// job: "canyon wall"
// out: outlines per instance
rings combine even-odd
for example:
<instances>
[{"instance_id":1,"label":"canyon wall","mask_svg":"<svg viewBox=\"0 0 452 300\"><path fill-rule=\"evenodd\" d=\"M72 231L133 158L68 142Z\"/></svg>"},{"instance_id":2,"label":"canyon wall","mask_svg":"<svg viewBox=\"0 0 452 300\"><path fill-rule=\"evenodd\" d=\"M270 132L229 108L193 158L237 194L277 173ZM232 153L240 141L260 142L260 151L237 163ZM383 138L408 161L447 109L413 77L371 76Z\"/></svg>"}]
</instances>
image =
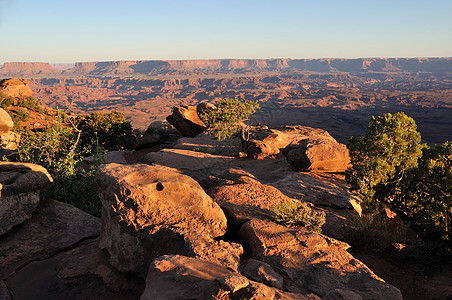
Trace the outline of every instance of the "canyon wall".
<instances>
[{"instance_id":1,"label":"canyon wall","mask_svg":"<svg viewBox=\"0 0 452 300\"><path fill-rule=\"evenodd\" d=\"M61 75L66 76L113 76L184 74L212 72L227 73L234 73L262 71L294 71L317 72L344 72L351 73L374 72L421 72L442 73L449 72L452 68L452 58L360 58L358 59L228 59L206 60L166 60L126 61L94 62L77 62L74 67L68 69L55 67L47 63L6 62L0 69L0 76L4 77Z\"/></svg>"}]
</instances>

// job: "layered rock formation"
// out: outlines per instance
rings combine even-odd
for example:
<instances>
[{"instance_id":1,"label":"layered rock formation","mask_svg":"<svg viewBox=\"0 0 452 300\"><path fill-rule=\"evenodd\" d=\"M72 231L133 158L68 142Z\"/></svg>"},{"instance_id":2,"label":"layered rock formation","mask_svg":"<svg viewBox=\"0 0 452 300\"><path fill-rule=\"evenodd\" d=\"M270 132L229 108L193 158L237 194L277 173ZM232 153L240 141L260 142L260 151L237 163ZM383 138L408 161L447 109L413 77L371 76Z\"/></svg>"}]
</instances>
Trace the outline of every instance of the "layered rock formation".
<instances>
[{"instance_id":1,"label":"layered rock formation","mask_svg":"<svg viewBox=\"0 0 452 300\"><path fill-rule=\"evenodd\" d=\"M120 271L134 272L140 275L145 275L148 267L152 260L163 254L179 254L193 256L237 270L239 257L242 252L241 247L237 245L229 245L213 239L224 235L227 229L226 218L222 210L203 190L196 181L185 175L167 169L142 165L136 165L128 167L113 164L99 168L96 178L96 182L103 205L103 229L100 242L100 246L107 249L111 256L111 262Z\"/></svg>"},{"instance_id":2,"label":"layered rock formation","mask_svg":"<svg viewBox=\"0 0 452 300\"><path fill-rule=\"evenodd\" d=\"M18 98L22 98L31 97L32 95L32 91L28 85L30 81L26 79L12 78L8 78L10 79L5 79L0 81L0 94L4 95L5 97Z\"/></svg>"},{"instance_id":3,"label":"layered rock formation","mask_svg":"<svg viewBox=\"0 0 452 300\"><path fill-rule=\"evenodd\" d=\"M73 68L62 70L53 67L47 63L6 62L0 70L0 76L15 76L48 75L62 74L67 75L121 75L144 74L162 74L174 72L195 71L222 72L235 71L242 72L246 70L265 70L270 71L293 70L319 72L347 72L351 73L364 72L450 72L452 65L452 60L448 58L359 58L357 59L234 59L178 60L122 61L98 62L78 62Z\"/></svg>"},{"instance_id":4,"label":"layered rock formation","mask_svg":"<svg viewBox=\"0 0 452 300\"><path fill-rule=\"evenodd\" d=\"M10 231L12 227L22 223L30 218L40 203L40 191L49 187L53 180L47 170L38 165L24 163L0 162L0 236Z\"/></svg>"}]
</instances>

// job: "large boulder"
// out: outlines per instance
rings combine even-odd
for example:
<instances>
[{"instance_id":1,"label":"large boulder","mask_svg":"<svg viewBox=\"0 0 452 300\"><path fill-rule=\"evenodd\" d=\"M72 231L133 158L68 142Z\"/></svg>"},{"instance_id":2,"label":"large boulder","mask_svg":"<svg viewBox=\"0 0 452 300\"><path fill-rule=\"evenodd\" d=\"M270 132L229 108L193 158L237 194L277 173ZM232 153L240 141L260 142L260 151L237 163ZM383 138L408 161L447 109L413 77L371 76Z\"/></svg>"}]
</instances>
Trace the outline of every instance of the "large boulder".
<instances>
[{"instance_id":1,"label":"large boulder","mask_svg":"<svg viewBox=\"0 0 452 300\"><path fill-rule=\"evenodd\" d=\"M28 85L29 84L29 80L25 79L13 78L8 78L10 79L5 79L0 81L0 94L2 94L7 97L18 98L22 98L31 97L32 95L32 91Z\"/></svg>"},{"instance_id":2,"label":"large boulder","mask_svg":"<svg viewBox=\"0 0 452 300\"><path fill-rule=\"evenodd\" d=\"M44 201L38 208L31 219L14 228L0 239L0 279L4 279L8 278L24 266L36 261L41 261L49 258L67 249L71 248L85 240L99 235L101 226L100 219L86 213L68 204L55 201Z\"/></svg>"},{"instance_id":3,"label":"large boulder","mask_svg":"<svg viewBox=\"0 0 452 300\"><path fill-rule=\"evenodd\" d=\"M159 256L167 254L178 254L197 257L235 269L238 268L239 258L243 251L240 245L214 239L225 235L227 228L227 220L222 210L204 191L197 182L190 177L164 167L144 165L126 165L110 164L99 167L95 180L103 206L102 213L102 231L100 239L100 247L107 249L111 256L111 264L121 271L133 272L141 276L145 276L151 261Z\"/></svg>"},{"instance_id":4,"label":"large boulder","mask_svg":"<svg viewBox=\"0 0 452 300\"><path fill-rule=\"evenodd\" d=\"M2 281L4 281L6 290L10 293L12 299L94 299L107 300L138 299L143 292L145 284L143 279L129 274L123 274L114 269L110 264L108 254L98 248L98 238L101 227L100 219L84 212L68 204L55 201L45 201L41 203L31 219L16 227L0 239L0 299L5 299L2 295Z\"/></svg>"},{"instance_id":5,"label":"large boulder","mask_svg":"<svg viewBox=\"0 0 452 300\"><path fill-rule=\"evenodd\" d=\"M251 137L249 141L247 141L247 152L248 156L256 159L273 158L279 156L282 149L283 149L290 144L295 143L308 137L318 136L331 137L325 130L312 128L304 126L285 126L274 129L272 129L265 127L253 127L251 130Z\"/></svg>"},{"instance_id":6,"label":"large boulder","mask_svg":"<svg viewBox=\"0 0 452 300\"><path fill-rule=\"evenodd\" d=\"M1 145L0 143L0 149L15 150L17 150L19 146L20 138L20 136L15 133L10 131L11 132L1 133L0 136Z\"/></svg>"},{"instance_id":7,"label":"large boulder","mask_svg":"<svg viewBox=\"0 0 452 300\"><path fill-rule=\"evenodd\" d=\"M30 218L40 202L40 191L49 187L53 180L45 168L38 165L26 163L0 162L0 235L9 231L12 227L21 223Z\"/></svg>"},{"instance_id":8,"label":"large boulder","mask_svg":"<svg viewBox=\"0 0 452 300\"><path fill-rule=\"evenodd\" d=\"M291 291L307 291L315 294L323 298L327 296L331 299L342 299L332 297L340 289L345 296L349 290L364 299L374 299L378 300L389 299L403 299L399 289L387 284L363 264L346 251L349 246L339 241L314 232L310 232L299 229L291 229L269 221L253 219L243 225L238 234L239 238L244 244L250 257L267 263L275 270L283 275L286 288Z\"/></svg>"},{"instance_id":9,"label":"large boulder","mask_svg":"<svg viewBox=\"0 0 452 300\"><path fill-rule=\"evenodd\" d=\"M318 300L321 299L312 293L296 294L287 292L250 280L239 274L231 271L224 267L195 258L186 257L178 255L166 255L156 259L150 267L146 283L146 288L140 300L175 299L281 299Z\"/></svg>"},{"instance_id":10,"label":"large boulder","mask_svg":"<svg viewBox=\"0 0 452 300\"><path fill-rule=\"evenodd\" d=\"M192 106L182 105L183 106L174 107L171 115L165 119L178 130L183 136L190 137L194 137L201 132L207 128L200 119L198 115L196 106Z\"/></svg>"},{"instance_id":11,"label":"large boulder","mask_svg":"<svg viewBox=\"0 0 452 300\"><path fill-rule=\"evenodd\" d=\"M13 129L14 125L13 121L11 117L4 109L0 108L0 134L4 134L9 132Z\"/></svg>"},{"instance_id":12,"label":"large boulder","mask_svg":"<svg viewBox=\"0 0 452 300\"><path fill-rule=\"evenodd\" d=\"M344 172L350 164L349 152L346 146L337 142L333 137L311 137L289 145L283 149L282 153L286 156L287 161L296 171L313 171L336 172Z\"/></svg>"}]
</instances>

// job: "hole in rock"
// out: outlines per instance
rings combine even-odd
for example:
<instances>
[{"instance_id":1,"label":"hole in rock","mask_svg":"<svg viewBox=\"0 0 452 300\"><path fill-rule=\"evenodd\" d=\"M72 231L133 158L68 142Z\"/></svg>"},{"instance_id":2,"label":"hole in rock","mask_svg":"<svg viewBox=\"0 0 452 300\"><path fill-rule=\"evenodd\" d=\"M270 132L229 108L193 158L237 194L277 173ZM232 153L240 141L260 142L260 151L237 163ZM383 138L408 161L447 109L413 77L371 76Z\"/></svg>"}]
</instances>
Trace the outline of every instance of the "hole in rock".
<instances>
[{"instance_id":1,"label":"hole in rock","mask_svg":"<svg viewBox=\"0 0 452 300\"><path fill-rule=\"evenodd\" d=\"M163 184L159 182L160 183L157 183L156 187L157 191L162 191L164 188Z\"/></svg>"}]
</instances>

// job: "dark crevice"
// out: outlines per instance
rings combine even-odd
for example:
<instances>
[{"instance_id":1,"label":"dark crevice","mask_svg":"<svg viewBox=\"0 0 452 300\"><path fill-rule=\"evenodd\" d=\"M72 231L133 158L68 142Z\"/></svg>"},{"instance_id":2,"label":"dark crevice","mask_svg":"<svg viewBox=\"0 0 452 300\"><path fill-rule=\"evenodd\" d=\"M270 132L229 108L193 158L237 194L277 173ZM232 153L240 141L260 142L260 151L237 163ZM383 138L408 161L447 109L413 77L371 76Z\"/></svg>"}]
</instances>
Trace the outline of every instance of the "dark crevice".
<instances>
[{"instance_id":1,"label":"dark crevice","mask_svg":"<svg viewBox=\"0 0 452 300\"><path fill-rule=\"evenodd\" d=\"M227 232L222 236L215 238L215 240L221 240L226 242L233 243L241 244L244 250L243 258L249 257L248 253L247 248L243 241L239 239L238 234L242 226L251 219L245 219L237 218L229 208L220 205L220 207L223 211L227 219Z\"/></svg>"}]
</instances>

